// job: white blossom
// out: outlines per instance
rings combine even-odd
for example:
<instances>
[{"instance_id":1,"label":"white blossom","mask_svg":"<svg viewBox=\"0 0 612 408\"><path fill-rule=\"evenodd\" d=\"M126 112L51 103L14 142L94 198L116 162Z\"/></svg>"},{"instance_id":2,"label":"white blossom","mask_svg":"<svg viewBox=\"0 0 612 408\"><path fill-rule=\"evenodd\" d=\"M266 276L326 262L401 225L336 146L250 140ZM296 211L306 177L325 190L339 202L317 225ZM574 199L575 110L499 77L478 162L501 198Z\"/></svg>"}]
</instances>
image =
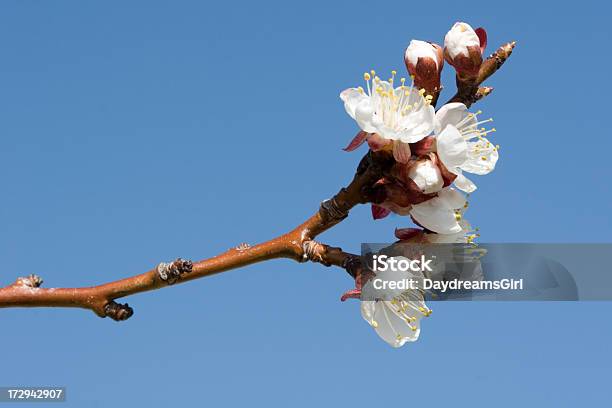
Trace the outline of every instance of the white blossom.
<instances>
[{"instance_id":1,"label":"white blossom","mask_svg":"<svg viewBox=\"0 0 612 408\"><path fill-rule=\"evenodd\" d=\"M494 169L499 157L498 151L499 147L492 144L485 136L491 132L495 132L494 128L488 131L478 126L493 120L478 121L477 116L482 112L469 113L465 105L461 103L449 103L440 108L436 114L435 132L436 136L436 148L438 156L447 169L458 177L453 181L457 188L469 193L476 189L476 185L463 175L463 171L480 175L488 174Z\"/></svg>"},{"instance_id":2,"label":"white blossom","mask_svg":"<svg viewBox=\"0 0 612 408\"><path fill-rule=\"evenodd\" d=\"M340 95L347 112L357 123L362 130L369 133L375 133L385 139L400 142L404 144L417 142L430 134L434 127L435 110L430 104L431 97L424 97L424 90L419 91L415 89L413 85L407 86L403 77L400 86L394 87L395 70L389 81L379 79L374 71L363 75L366 82L366 89L361 87L345 89ZM394 148L404 147L400 145Z\"/></svg>"},{"instance_id":3,"label":"white blossom","mask_svg":"<svg viewBox=\"0 0 612 408\"><path fill-rule=\"evenodd\" d=\"M432 311L425 305L423 292L418 289L388 291L387 295L392 300L367 300L361 301L361 315L375 330L378 335L386 342L393 347L402 347L405 343L416 341L420 334L420 320L430 315ZM396 270L389 270L385 272L377 272L376 277L385 280L396 280L400 276L406 279L421 279L425 276L419 272L411 272ZM366 285L373 285L371 281Z\"/></svg>"}]
</instances>

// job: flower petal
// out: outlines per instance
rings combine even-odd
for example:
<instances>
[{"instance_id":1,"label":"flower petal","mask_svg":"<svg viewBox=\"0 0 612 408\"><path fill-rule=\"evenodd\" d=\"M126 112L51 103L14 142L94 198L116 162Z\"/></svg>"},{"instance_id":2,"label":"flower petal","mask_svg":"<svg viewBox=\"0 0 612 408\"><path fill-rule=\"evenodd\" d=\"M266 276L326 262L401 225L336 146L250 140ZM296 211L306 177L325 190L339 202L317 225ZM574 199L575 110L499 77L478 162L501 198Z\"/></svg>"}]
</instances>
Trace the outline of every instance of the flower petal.
<instances>
[{"instance_id":1,"label":"flower petal","mask_svg":"<svg viewBox=\"0 0 612 408\"><path fill-rule=\"evenodd\" d=\"M499 156L497 148L490 143L485 137L475 142L468 142L468 155L467 160L459 167L468 172L480 175L484 175L493 171L498 160Z\"/></svg>"},{"instance_id":2,"label":"flower petal","mask_svg":"<svg viewBox=\"0 0 612 408\"><path fill-rule=\"evenodd\" d=\"M434 130L435 122L435 109L430 104L425 104L420 109L411 112L400 120L400 125L401 129L399 132L399 138L402 142L409 143L415 143L426 137Z\"/></svg>"},{"instance_id":3,"label":"flower petal","mask_svg":"<svg viewBox=\"0 0 612 408\"><path fill-rule=\"evenodd\" d=\"M393 312L391 302L387 301L363 301L361 304L362 317L374 327L377 334L386 342L393 347L397 348L402 346L407 342L413 342L417 340L420 333L419 323L418 319L414 324L416 330L412 330L405 321Z\"/></svg>"},{"instance_id":4,"label":"flower petal","mask_svg":"<svg viewBox=\"0 0 612 408\"><path fill-rule=\"evenodd\" d=\"M446 188L438 193L438 199L442 200L444 205L453 210L458 209L463 209L467 201L464 195L456 190L452 188Z\"/></svg>"},{"instance_id":5,"label":"flower petal","mask_svg":"<svg viewBox=\"0 0 612 408\"><path fill-rule=\"evenodd\" d=\"M364 99L369 97L357 88L348 88L340 93L340 97L344 104L345 109L351 118L355 119L355 112L357 105Z\"/></svg>"},{"instance_id":6,"label":"flower petal","mask_svg":"<svg viewBox=\"0 0 612 408\"><path fill-rule=\"evenodd\" d=\"M375 118L374 117L375 111L374 107L370 98L360 100L355 109L355 119L361 129L367 132L372 133L377 131L376 127L374 123Z\"/></svg>"},{"instance_id":7,"label":"flower petal","mask_svg":"<svg viewBox=\"0 0 612 408\"><path fill-rule=\"evenodd\" d=\"M408 163L411 157L411 151L409 143L404 143L396 139L393 146L393 155L395 160L400 163Z\"/></svg>"},{"instance_id":8,"label":"flower petal","mask_svg":"<svg viewBox=\"0 0 612 408\"><path fill-rule=\"evenodd\" d=\"M476 123L476 119L474 116L469 120L464 120L468 117L469 113L466 106L463 103L457 102L445 104L435 113L435 133L438 134L448 125L452 125L456 127L463 122L462 127L472 125Z\"/></svg>"},{"instance_id":9,"label":"flower petal","mask_svg":"<svg viewBox=\"0 0 612 408\"><path fill-rule=\"evenodd\" d=\"M416 185L425 193L428 194L434 193L442 189L444 181L438 167L431 160L420 160L408 169L408 177L413 180Z\"/></svg>"},{"instance_id":10,"label":"flower petal","mask_svg":"<svg viewBox=\"0 0 612 408\"><path fill-rule=\"evenodd\" d=\"M439 192L437 197L419 204L413 205L410 215L416 220L418 224L432 231L443 234L457 233L462 231L459 221L454 210L465 206L465 198L455 190L448 188Z\"/></svg>"},{"instance_id":11,"label":"flower petal","mask_svg":"<svg viewBox=\"0 0 612 408\"><path fill-rule=\"evenodd\" d=\"M362 301L360 305L361 312L363 319L371 325L374 326L375 324L374 317L375 313L376 303L375 301Z\"/></svg>"},{"instance_id":12,"label":"flower petal","mask_svg":"<svg viewBox=\"0 0 612 408\"><path fill-rule=\"evenodd\" d=\"M468 154L468 145L464 138L456 127L452 125L447 125L437 137L437 154L449 171L454 172L454 169L462 165L467 160Z\"/></svg>"},{"instance_id":13,"label":"flower petal","mask_svg":"<svg viewBox=\"0 0 612 408\"><path fill-rule=\"evenodd\" d=\"M448 169L440 159L436 153L430 153L429 155L430 159L438 168L441 174L443 181L443 187L449 187L458 175L448 170Z\"/></svg>"},{"instance_id":14,"label":"flower petal","mask_svg":"<svg viewBox=\"0 0 612 408\"><path fill-rule=\"evenodd\" d=\"M459 189L467 193L471 193L477 189L477 187L472 181L467 178L462 174L458 174L455 180L454 181L455 186Z\"/></svg>"}]
</instances>

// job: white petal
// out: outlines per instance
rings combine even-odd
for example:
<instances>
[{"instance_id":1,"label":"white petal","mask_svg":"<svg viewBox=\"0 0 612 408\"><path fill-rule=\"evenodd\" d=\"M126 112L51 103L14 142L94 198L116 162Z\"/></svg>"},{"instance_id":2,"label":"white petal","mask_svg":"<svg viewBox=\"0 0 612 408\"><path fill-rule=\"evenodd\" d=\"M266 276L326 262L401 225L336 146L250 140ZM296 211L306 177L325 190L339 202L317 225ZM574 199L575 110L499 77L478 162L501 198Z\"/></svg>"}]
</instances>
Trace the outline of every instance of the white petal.
<instances>
[{"instance_id":1,"label":"white petal","mask_svg":"<svg viewBox=\"0 0 612 408\"><path fill-rule=\"evenodd\" d=\"M463 209L466 203L466 199L465 196L456 190L452 188L446 188L439 192L437 199L442 201L442 205L446 206L447 208L454 209Z\"/></svg>"},{"instance_id":2,"label":"white petal","mask_svg":"<svg viewBox=\"0 0 612 408\"><path fill-rule=\"evenodd\" d=\"M380 121L380 116L375 114L372 123L376 130L374 133L378 134L385 139L394 140L399 140L399 134L397 130L388 126L381 120Z\"/></svg>"},{"instance_id":3,"label":"white petal","mask_svg":"<svg viewBox=\"0 0 612 408\"><path fill-rule=\"evenodd\" d=\"M374 301L361 301L360 307L362 316L369 324L373 326L376 325L374 322L375 306L376 302Z\"/></svg>"},{"instance_id":4,"label":"white petal","mask_svg":"<svg viewBox=\"0 0 612 408\"><path fill-rule=\"evenodd\" d=\"M475 116L467 120L465 120L470 114L463 103L455 102L453 103L449 103L443 106L436 112L435 117L436 121L435 126L435 133L438 134L448 125L452 125L459 128L458 125L463 122L461 128L475 124L477 120Z\"/></svg>"},{"instance_id":5,"label":"white petal","mask_svg":"<svg viewBox=\"0 0 612 408\"><path fill-rule=\"evenodd\" d=\"M430 160L420 161L409 169L408 175L417 185L423 192L427 194L436 192L442 189L444 182L438 167L434 165Z\"/></svg>"},{"instance_id":6,"label":"white petal","mask_svg":"<svg viewBox=\"0 0 612 408\"><path fill-rule=\"evenodd\" d=\"M368 97L356 88L350 88L341 92L340 97L344 104L345 109L351 118L355 119L355 110L360 101Z\"/></svg>"},{"instance_id":7,"label":"white petal","mask_svg":"<svg viewBox=\"0 0 612 408\"><path fill-rule=\"evenodd\" d=\"M425 105L421 108L413 112L411 112L402 119L400 125L402 130L399 133L399 138L402 142L409 143L415 143L430 135L434 128L435 120L435 109L430 105Z\"/></svg>"},{"instance_id":8,"label":"white petal","mask_svg":"<svg viewBox=\"0 0 612 408\"><path fill-rule=\"evenodd\" d=\"M447 125L436 138L437 150L438 155L449 171L454 172L454 169L462 165L467 160L468 154L468 145L467 143L457 128L452 125Z\"/></svg>"},{"instance_id":9,"label":"white petal","mask_svg":"<svg viewBox=\"0 0 612 408\"><path fill-rule=\"evenodd\" d=\"M385 301L374 302L373 326L380 337L390 345L397 348L402 346L407 342L412 342L418 339L420 332L418 321L414 323L416 330L411 329L409 325L392 310L390 302ZM362 303L362 316L363 314L363 302Z\"/></svg>"},{"instance_id":10,"label":"white petal","mask_svg":"<svg viewBox=\"0 0 612 408\"><path fill-rule=\"evenodd\" d=\"M410 212L411 216L422 226L432 231L443 234L457 233L462 231L461 227L459 224L454 211L439 198L441 197L435 197L435 198L413 206Z\"/></svg>"},{"instance_id":11,"label":"white petal","mask_svg":"<svg viewBox=\"0 0 612 408\"><path fill-rule=\"evenodd\" d=\"M455 186L459 189L467 193L471 193L477 189L476 185L462 174L458 174L457 178L454 181Z\"/></svg>"},{"instance_id":12,"label":"white petal","mask_svg":"<svg viewBox=\"0 0 612 408\"><path fill-rule=\"evenodd\" d=\"M362 99L356 107L355 112L355 119L362 130L369 133L374 133L378 129L373 125L374 115L374 108L369 97L365 99Z\"/></svg>"},{"instance_id":13,"label":"white petal","mask_svg":"<svg viewBox=\"0 0 612 408\"><path fill-rule=\"evenodd\" d=\"M494 169L499 157L498 150L485 138L484 138L475 142L468 142L468 156L466 162L459 166L465 171L476 174L481 175L487 174L494 170Z\"/></svg>"}]
</instances>

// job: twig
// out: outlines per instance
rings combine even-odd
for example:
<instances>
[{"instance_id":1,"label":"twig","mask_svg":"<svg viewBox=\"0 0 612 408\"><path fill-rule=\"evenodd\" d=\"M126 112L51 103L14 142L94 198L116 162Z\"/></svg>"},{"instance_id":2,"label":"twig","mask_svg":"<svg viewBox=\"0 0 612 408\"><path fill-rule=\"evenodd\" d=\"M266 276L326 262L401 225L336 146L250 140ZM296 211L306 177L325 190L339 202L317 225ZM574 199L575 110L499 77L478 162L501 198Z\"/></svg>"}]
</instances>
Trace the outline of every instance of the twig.
<instances>
[{"instance_id":1,"label":"twig","mask_svg":"<svg viewBox=\"0 0 612 408\"><path fill-rule=\"evenodd\" d=\"M479 87L483 82L497 71L510 56L517 42L513 41L505 44L500 47L483 62L476 78L465 78L458 76L456 77L457 89L457 93L447 102L460 102L469 107L475 102L481 99L491 93L494 88L486 87Z\"/></svg>"}]
</instances>

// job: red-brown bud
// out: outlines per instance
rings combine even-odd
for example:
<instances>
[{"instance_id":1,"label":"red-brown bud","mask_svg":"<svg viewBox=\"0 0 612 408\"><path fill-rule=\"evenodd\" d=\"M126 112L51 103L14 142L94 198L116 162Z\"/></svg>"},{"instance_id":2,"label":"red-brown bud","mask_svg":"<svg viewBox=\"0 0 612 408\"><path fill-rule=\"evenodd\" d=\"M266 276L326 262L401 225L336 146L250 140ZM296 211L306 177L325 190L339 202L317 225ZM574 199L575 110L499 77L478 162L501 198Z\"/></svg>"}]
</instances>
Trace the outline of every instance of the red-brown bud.
<instances>
[{"instance_id":1,"label":"red-brown bud","mask_svg":"<svg viewBox=\"0 0 612 408\"><path fill-rule=\"evenodd\" d=\"M462 22L457 22L445 36L444 47L444 56L447 62L454 67L460 77L469 78L475 78L477 75L483 60L482 55L487 41L486 32L482 27L474 31L469 24Z\"/></svg>"},{"instance_id":2,"label":"red-brown bud","mask_svg":"<svg viewBox=\"0 0 612 408\"><path fill-rule=\"evenodd\" d=\"M433 43L417 40L412 40L406 50L404 56L405 63L408 71L414 78L414 82L416 87L425 89L430 94L440 90L440 76L444 62L443 52L442 47Z\"/></svg>"}]
</instances>

